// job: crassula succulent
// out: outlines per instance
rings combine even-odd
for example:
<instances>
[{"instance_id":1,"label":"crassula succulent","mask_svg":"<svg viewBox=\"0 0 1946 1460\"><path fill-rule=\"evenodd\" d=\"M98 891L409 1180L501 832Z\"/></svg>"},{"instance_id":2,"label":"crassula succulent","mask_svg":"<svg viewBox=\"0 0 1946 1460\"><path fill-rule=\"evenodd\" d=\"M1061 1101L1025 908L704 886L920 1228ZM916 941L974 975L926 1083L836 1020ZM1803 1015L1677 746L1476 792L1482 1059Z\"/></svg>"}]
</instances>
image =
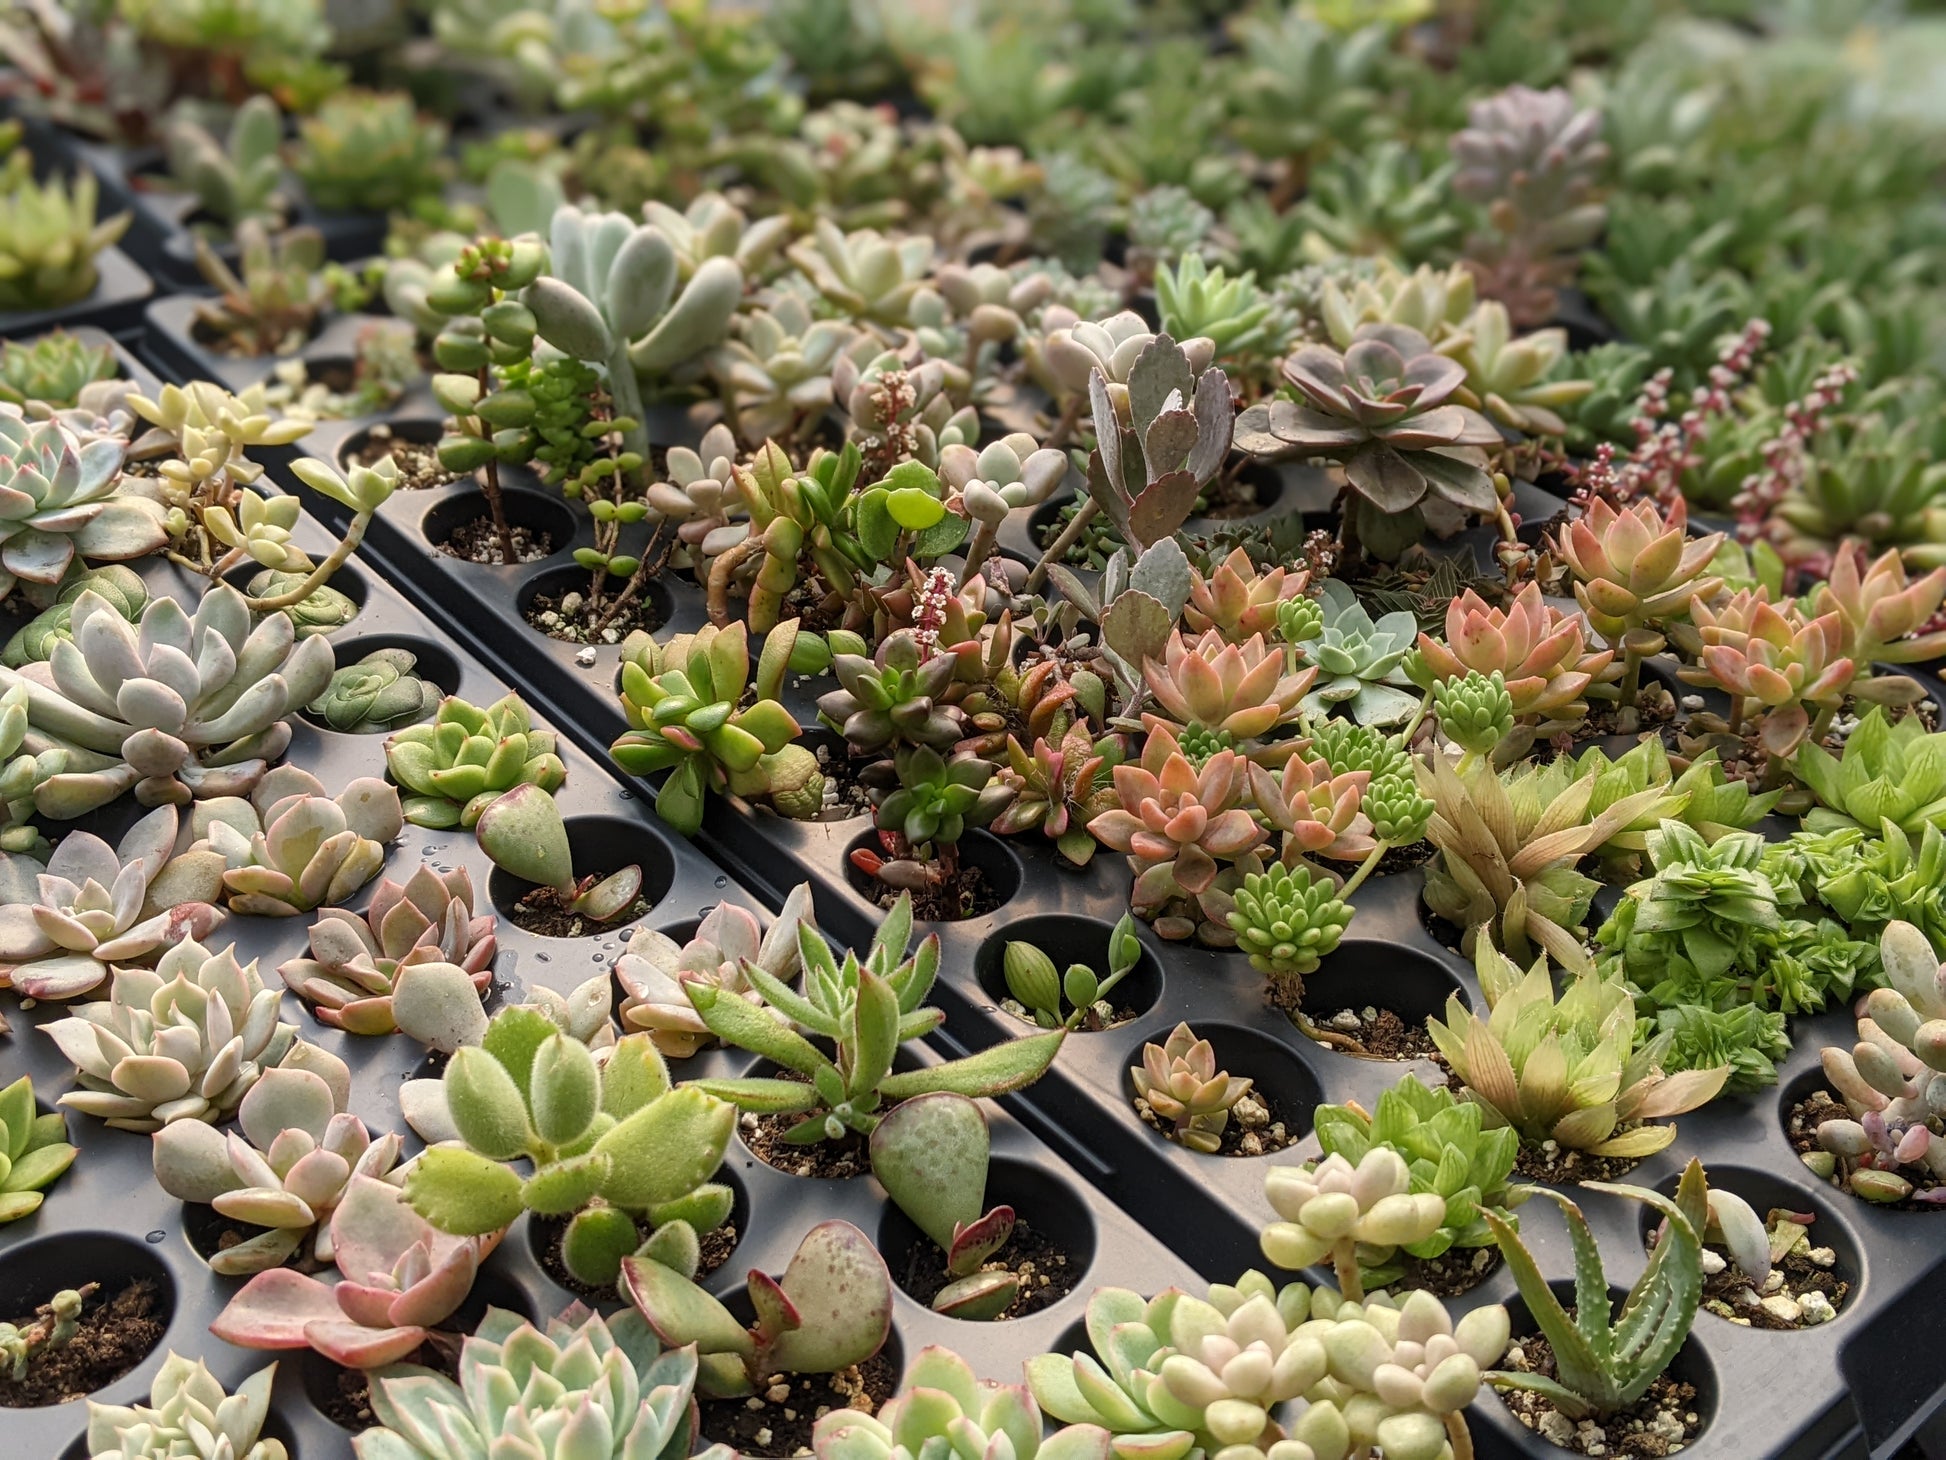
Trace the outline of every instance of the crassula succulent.
<instances>
[{"instance_id":1,"label":"crassula succulent","mask_svg":"<svg viewBox=\"0 0 1946 1460\"><path fill-rule=\"evenodd\" d=\"M302 1068L267 1069L238 1105L239 1130L225 1134L200 1121L177 1121L153 1136L153 1165L159 1186L178 1200L212 1206L219 1214L262 1231L208 1257L211 1269L225 1276L243 1276L281 1265L304 1248L309 1260L321 1266L334 1261L330 1217L356 1177L397 1181L401 1139L395 1132L374 1136L359 1118L343 1110L341 1094L319 1075Z\"/></svg>"},{"instance_id":2,"label":"crassula succulent","mask_svg":"<svg viewBox=\"0 0 1946 1460\"><path fill-rule=\"evenodd\" d=\"M456 1238L437 1231L412 1211L398 1188L371 1176L353 1176L330 1222L330 1243L340 1276L335 1285L281 1266L256 1273L210 1325L212 1334L239 1347L273 1350L312 1349L345 1368L373 1369L403 1360L421 1348L432 1328L453 1314L471 1290L481 1261L495 1248L501 1232Z\"/></svg>"},{"instance_id":3,"label":"crassula succulent","mask_svg":"<svg viewBox=\"0 0 1946 1460\"><path fill-rule=\"evenodd\" d=\"M487 989L497 948L495 916L491 911L475 914L476 899L470 874L463 866L442 874L422 865L403 884L381 879L363 913L335 907L321 908L309 931L309 956L288 960L277 969L287 985L310 1005L319 1021L359 1034L385 1034L397 1028L391 998L401 968L433 961L457 966L470 976L482 997Z\"/></svg>"},{"instance_id":4,"label":"crassula succulent","mask_svg":"<svg viewBox=\"0 0 1946 1460\"><path fill-rule=\"evenodd\" d=\"M0 689L28 685L30 723L48 745L68 750L68 768L36 788L36 804L48 815L72 818L131 790L144 805L183 803L194 797L247 794L290 743L289 713L322 694L334 669L333 653L323 637L298 639L290 617L277 612L255 624L242 593L218 583L206 593L192 615L171 598L155 598L133 625L107 600L92 592L82 594L71 611L71 638L54 644L47 663L0 669Z\"/></svg>"}]
</instances>

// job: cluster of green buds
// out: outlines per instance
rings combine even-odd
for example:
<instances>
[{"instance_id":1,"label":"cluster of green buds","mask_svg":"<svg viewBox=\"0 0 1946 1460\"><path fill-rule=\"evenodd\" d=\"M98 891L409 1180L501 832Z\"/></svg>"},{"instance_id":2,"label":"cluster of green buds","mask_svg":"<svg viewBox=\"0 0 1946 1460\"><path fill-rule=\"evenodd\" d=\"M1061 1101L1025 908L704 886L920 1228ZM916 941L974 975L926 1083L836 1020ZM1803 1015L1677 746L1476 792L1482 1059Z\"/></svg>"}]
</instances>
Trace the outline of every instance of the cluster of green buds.
<instances>
[{"instance_id":1,"label":"cluster of green buds","mask_svg":"<svg viewBox=\"0 0 1946 1460\"><path fill-rule=\"evenodd\" d=\"M507 241L486 236L466 246L447 269L435 277L426 294L427 307L446 318L432 344L433 358L444 373L433 376L434 395L454 419L438 448L439 461L448 471L465 475L493 461L524 465L535 446L530 431L536 404L530 391L490 389L490 371L530 359L537 328L534 312L511 295L533 282L547 265L546 249L536 240Z\"/></svg>"},{"instance_id":2,"label":"cluster of green buds","mask_svg":"<svg viewBox=\"0 0 1946 1460\"><path fill-rule=\"evenodd\" d=\"M1101 1028L1114 1021L1115 1011L1107 996L1137 965L1143 953L1132 913L1124 913L1109 935L1107 977L1103 977L1087 964L1075 961L1064 972L1058 971L1051 957L1036 945L1011 939L1003 951L1003 971L1008 990L1024 1015L1043 1028Z\"/></svg>"},{"instance_id":3,"label":"cluster of green buds","mask_svg":"<svg viewBox=\"0 0 1946 1460\"><path fill-rule=\"evenodd\" d=\"M1469 670L1463 677L1434 681L1431 691L1433 712L1445 737L1473 758L1488 757L1512 734L1514 718L1513 702L1500 669L1487 675Z\"/></svg>"},{"instance_id":4,"label":"cluster of green buds","mask_svg":"<svg viewBox=\"0 0 1946 1460\"><path fill-rule=\"evenodd\" d=\"M1335 951L1354 913L1333 882L1301 862L1291 865L1275 861L1262 871L1245 871L1233 895L1233 908L1225 916L1239 950L1247 954L1253 967L1280 984L1301 989L1302 977L1316 970L1322 958ZM1288 992L1278 998L1279 1006L1296 1006Z\"/></svg>"}]
</instances>

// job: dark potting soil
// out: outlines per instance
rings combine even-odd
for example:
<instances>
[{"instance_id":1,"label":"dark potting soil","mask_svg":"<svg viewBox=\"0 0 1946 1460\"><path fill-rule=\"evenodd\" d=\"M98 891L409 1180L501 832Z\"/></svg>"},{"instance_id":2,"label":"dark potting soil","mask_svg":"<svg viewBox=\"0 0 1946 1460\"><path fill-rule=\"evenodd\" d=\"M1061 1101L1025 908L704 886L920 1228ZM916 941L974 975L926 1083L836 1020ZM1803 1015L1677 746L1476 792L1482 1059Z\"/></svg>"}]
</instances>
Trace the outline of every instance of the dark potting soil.
<instances>
[{"instance_id":1,"label":"dark potting soil","mask_svg":"<svg viewBox=\"0 0 1946 1460\"><path fill-rule=\"evenodd\" d=\"M1025 1317L1040 1311L1072 1292L1081 1278L1081 1266L1072 1261L1069 1252L1021 1218L1007 1242L982 1266L981 1271L1010 1271L1020 1277L1020 1287L1011 1305L999 1315L999 1321ZM954 1278L947 1272L945 1254L934 1242L921 1238L912 1245L901 1271L894 1273L899 1285L914 1299L927 1306Z\"/></svg>"},{"instance_id":2,"label":"dark potting soil","mask_svg":"<svg viewBox=\"0 0 1946 1460\"><path fill-rule=\"evenodd\" d=\"M1555 1146L1553 1142L1535 1143L1523 1141L1518 1150L1515 1163L1515 1172L1531 1180L1551 1185L1571 1185L1586 1181L1614 1182L1625 1176L1640 1164L1641 1157L1599 1157L1583 1151ZM1626 1123L1616 1126L1616 1135L1635 1127Z\"/></svg>"},{"instance_id":3,"label":"dark potting soil","mask_svg":"<svg viewBox=\"0 0 1946 1460\"><path fill-rule=\"evenodd\" d=\"M1253 515L1264 509L1254 483L1224 473L1211 480L1204 490L1195 515L1212 520L1230 520Z\"/></svg>"},{"instance_id":4,"label":"dark potting soil","mask_svg":"<svg viewBox=\"0 0 1946 1460\"><path fill-rule=\"evenodd\" d=\"M569 643L615 645L637 628L650 634L662 626L662 618L654 603L640 595L611 615L611 608L623 590L616 587L597 605L592 604L583 590L533 594L522 613L529 625L550 638Z\"/></svg>"},{"instance_id":5,"label":"dark potting soil","mask_svg":"<svg viewBox=\"0 0 1946 1460\"><path fill-rule=\"evenodd\" d=\"M371 467L389 455L398 468L398 490L420 490L441 486L458 479L458 475L446 469L438 459L436 442L422 442L394 434L390 427L381 424L373 427L363 444L351 456L352 463Z\"/></svg>"},{"instance_id":6,"label":"dark potting soil","mask_svg":"<svg viewBox=\"0 0 1946 1460\"><path fill-rule=\"evenodd\" d=\"M490 516L483 515L458 525L444 542L434 544L439 552L461 560L484 565L506 565L499 537ZM514 548L513 564L531 563L549 557L554 550L552 535L546 532L537 532L525 526L515 525L509 529Z\"/></svg>"},{"instance_id":7,"label":"dark potting soil","mask_svg":"<svg viewBox=\"0 0 1946 1460\"><path fill-rule=\"evenodd\" d=\"M959 921L983 916L999 908L1004 900L980 867L962 862L944 881L912 892L913 916L922 921ZM866 896L883 909L890 910L898 901L899 890L887 887L854 868L848 868L854 883Z\"/></svg>"},{"instance_id":8,"label":"dark potting soil","mask_svg":"<svg viewBox=\"0 0 1946 1460\"><path fill-rule=\"evenodd\" d=\"M746 1111L739 1118L739 1131L746 1146L767 1165L791 1175L833 1179L850 1179L870 1170L870 1156L865 1142L853 1134L838 1142L824 1140L808 1145L795 1145L784 1141L784 1134L804 1119L797 1113L761 1114ZM788 1072L778 1078L793 1078Z\"/></svg>"},{"instance_id":9,"label":"dark potting soil","mask_svg":"<svg viewBox=\"0 0 1946 1460\"><path fill-rule=\"evenodd\" d=\"M15 1383L8 1371L0 1371L0 1407L25 1408L67 1403L102 1389L136 1367L160 1342L166 1329L159 1290L152 1281L138 1278L104 1300L98 1292L85 1303L74 1338L57 1348L42 1348L30 1358L25 1379ZM11 1320L22 1329L32 1325L39 1315L22 1313Z\"/></svg>"},{"instance_id":10,"label":"dark potting soil","mask_svg":"<svg viewBox=\"0 0 1946 1460\"><path fill-rule=\"evenodd\" d=\"M555 888L541 887L532 890L521 899L508 914L509 919L522 929L539 936L565 938L599 935L611 929L623 927L651 911L655 903L645 896L639 896L614 918L599 923L575 911Z\"/></svg>"},{"instance_id":11,"label":"dark potting soil","mask_svg":"<svg viewBox=\"0 0 1946 1460\"><path fill-rule=\"evenodd\" d=\"M1786 1135L1794 1149L1801 1154L1822 1150L1817 1139L1817 1128L1827 1120L1853 1118L1850 1111L1827 1091L1819 1089L1792 1107L1786 1117ZM1912 1183L1915 1190L1933 1190L1943 1183L1920 1165L1900 1169L1899 1174ZM1878 1209L1936 1212L1946 1211L1946 1205L1908 1199L1893 1203L1870 1202L1866 1204ZM1854 1201L1865 1201L1852 1193L1845 1179L1845 1164L1840 1160L1837 1172L1825 1183L1843 1191Z\"/></svg>"},{"instance_id":12,"label":"dark potting soil","mask_svg":"<svg viewBox=\"0 0 1946 1460\"><path fill-rule=\"evenodd\" d=\"M1439 1053L1424 1023L1411 1023L1392 1010L1371 1005L1356 1009L1344 1009L1315 1019L1296 1014L1292 1018L1299 1030L1318 1043L1356 1055L1387 1060L1436 1059Z\"/></svg>"},{"instance_id":13,"label":"dark potting soil","mask_svg":"<svg viewBox=\"0 0 1946 1460\"><path fill-rule=\"evenodd\" d=\"M850 1408L872 1414L897 1391L901 1373L889 1354L882 1351L865 1362L830 1375L777 1375L758 1387L757 1394L741 1399L703 1399L700 1403L700 1428L706 1440L731 1446L740 1455L783 1457L809 1452L816 1420L832 1410Z\"/></svg>"},{"instance_id":14,"label":"dark potting soil","mask_svg":"<svg viewBox=\"0 0 1946 1460\"><path fill-rule=\"evenodd\" d=\"M378 1421L371 1404L370 1373L366 1371L331 1364L330 1384L318 1403L319 1409L336 1425L355 1434L374 1427ZM453 1335L451 1342L428 1342L403 1361L435 1370L451 1378L457 1379L459 1340Z\"/></svg>"},{"instance_id":15,"label":"dark potting soil","mask_svg":"<svg viewBox=\"0 0 1946 1460\"><path fill-rule=\"evenodd\" d=\"M845 820L871 814L874 809L869 793L856 777L859 767L850 756L825 744L815 746L815 754L825 778L822 809L813 820L829 822Z\"/></svg>"},{"instance_id":16,"label":"dark potting soil","mask_svg":"<svg viewBox=\"0 0 1946 1460\"><path fill-rule=\"evenodd\" d=\"M1539 1394L1517 1391L1501 1391L1500 1399L1519 1422L1563 1448L1583 1455L1657 1457L1674 1454L1687 1446L1702 1431L1702 1415L1695 1407L1696 1389L1664 1373L1654 1381L1646 1394L1634 1405L1604 1419L1570 1420ZM1502 1363L1507 1370L1556 1377L1555 1357L1546 1339L1537 1334L1515 1340Z\"/></svg>"},{"instance_id":17,"label":"dark potting soil","mask_svg":"<svg viewBox=\"0 0 1946 1460\"><path fill-rule=\"evenodd\" d=\"M271 1230L224 1216L212 1206L200 1203L185 1203L181 1209L185 1236L194 1250L206 1260ZM310 1260L314 1245L308 1236L282 1265L299 1271L316 1272L321 1266Z\"/></svg>"},{"instance_id":18,"label":"dark potting soil","mask_svg":"<svg viewBox=\"0 0 1946 1460\"><path fill-rule=\"evenodd\" d=\"M569 1218L530 1215L529 1219L540 1264L550 1279L559 1286L591 1302L614 1301L618 1296L616 1287L584 1283L569 1272L561 1252ZM728 1260L739 1240L737 1230L732 1223L698 1235L700 1253L697 1278L707 1277Z\"/></svg>"},{"instance_id":19,"label":"dark potting soil","mask_svg":"<svg viewBox=\"0 0 1946 1460\"><path fill-rule=\"evenodd\" d=\"M1253 1157L1273 1153L1292 1145L1300 1138L1279 1106L1255 1086L1233 1107L1222 1134L1219 1148L1215 1153L1197 1152L1222 1157ZM1174 1140L1173 1123L1158 1118L1145 1100L1138 1096L1132 1101L1140 1118L1166 1138Z\"/></svg>"},{"instance_id":20,"label":"dark potting soil","mask_svg":"<svg viewBox=\"0 0 1946 1460\"><path fill-rule=\"evenodd\" d=\"M1709 1244L1707 1250L1724 1259L1725 1267L1704 1279L1702 1309L1736 1325L1770 1331L1796 1331L1818 1326L1822 1320L1807 1318L1802 1312L1794 1319L1787 1314L1790 1306L1802 1307L1803 1299L1811 1293L1819 1293L1834 1312L1841 1308L1850 1286L1837 1276L1830 1261L1820 1264L1804 1251L1792 1251L1772 1266L1772 1276L1782 1278L1775 1288L1765 1289L1753 1284L1719 1244ZM1789 1305L1762 1306L1779 1295L1789 1299ZM1835 1261L1830 1248L1817 1249L1812 1235L1813 1249ZM1749 1301L1754 1292L1760 1301Z\"/></svg>"},{"instance_id":21,"label":"dark potting soil","mask_svg":"<svg viewBox=\"0 0 1946 1460\"><path fill-rule=\"evenodd\" d=\"M1639 687L1636 700L1636 722L1631 726L1622 725L1620 707L1598 702L1569 734L1576 743L1608 736L1638 734L1672 725L1677 718L1678 704L1671 692L1658 681L1645 675Z\"/></svg>"},{"instance_id":22,"label":"dark potting soil","mask_svg":"<svg viewBox=\"0 0 1946 1460\"><path fill-rule=\"evenodd\" d=\"M1442 1298L1459 1296L1473 1289L1499 1269L1502 1259L1497 1247L1488 1246L1477 1248L1452 1248L1434 1259L1418 1259L1408 1255L1403 1258L1405 1269L1401 1277L1388 1285L1388 1289L1401 1294L1420 1287Z\"/></svg>"}]
</instances>

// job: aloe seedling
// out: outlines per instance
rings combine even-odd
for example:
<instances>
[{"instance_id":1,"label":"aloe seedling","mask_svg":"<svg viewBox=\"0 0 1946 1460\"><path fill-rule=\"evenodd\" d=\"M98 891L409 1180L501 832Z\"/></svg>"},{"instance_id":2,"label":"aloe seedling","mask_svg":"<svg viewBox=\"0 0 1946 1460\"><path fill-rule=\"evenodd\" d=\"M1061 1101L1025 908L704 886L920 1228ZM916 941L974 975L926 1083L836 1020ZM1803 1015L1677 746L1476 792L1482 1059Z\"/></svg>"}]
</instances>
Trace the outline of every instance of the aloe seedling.
<instances>
[{"instance_id":1,"label":"aloe seedling","mask_svg":"<svg viewBox=\"0 0 1946 1460\"><path fill-rule=\"evenodd\" d=\"M1057 971L1052 959L1035 944L1010 939L1003 951L1003 973L1010 994L1034 1022L1047 1029L1101 1029L1113 1016L1113 1006L1106 1001L1114 989L1137 965L1143 953L1132 913L1124 913L1109 935L1108 973L1104 978L1084 963L1072 963L1065 972Z\"/></svg>"},{"instance_id":2,"label":"aloe seedling","mask_svg":"<svg viewBox=\"0 0 1946 1460\"><path fill-rule=\"evenodd\" d=\"M618 1040L603 1062L536 1008L511 1007L493 1017L481 1042L456 1049L442 1080L445 1114L459 1141L433 1147L415 1163L405 1185L407 1201L439 1230L459 1235L480 1235L508 1226L524 1210L567 1221L560 1252L570 1273L591 1286L612 1286L623 1259L639 1253L692 1277L699 1262L698 1234L719 1226L730 1214L732 1192L708 1181L720 1163L735 1120L733 1107L694 1087L672 1088L664 1061L645 1034Z\"/></svg>"},{"instance_id":3,"label":"aloe seedling","mask_svg":"<svg viewBox=\"0 0 1946 1460\"><path fill-rule=\"evenodd\" d=\"M631 864L604 876L576 877L565 821L551 793L532 783L522 783L491 801L479 816L474 829L480 845L495 865L516 878L539 885L527 898L552 901L577 916L599 924L621 916L636 903L642 887L641 867Z\"/></svg>"},{"instance_id":4,"label":"aloe seedling","mask_svg":"<svg viewBox=\"0 0 1946 1460\"><path fill-rule=\"evenodd\" d=\"M945 1254L949 1281L932 1300L934 1311L968 1320L993 1320L1003 1315L1020 1291L1019 1275L1001 1266L985 1271L982 1266L1011 1239L1016 1220L1013 1208L1004 1204L983 1212L989 1145L987 1120L975 1102L957 1093L938 1091L905 1100L880 1120L870 1139L872 1170L891 1199Z\"/></svg>"},{"instance_id":5,"label":"aloe seedling","mask_svg":"<svg viewBox=\"0 0 1946 1460\"><path fill-rule=\"evenodd\" d=\"M755 1005L694 978L685 985L701 1020L719 1039L770 1060L801 1079L754 1077L699 1080L692 1085L752 1111L803 1115L783 1139L798 1146L870 1133L880 1121L880 1105L941 1089L974 1098L1008 1093L1037 1079L1058 1052L1065 1030L1032 1035L968 1057L896 1073L891 1068L900 1044L937 1028L945 1015L921 1004L938 973L940 952L938 935L928 936L910 958L902 955L914 925L910 894L902 893L877 930L864 962L851 950L840 964L820 935L808 925L799 928L799 952L804 971L802 994L752 963L743 971L768 1008ZM830 1055L791 1027L791 1023L833 1044Z\"/></svg>"},{"instance_id":6,"label":"aloe seedling","mask_svg":"<svg viewBox=\"0 0 1946 1460\"><path fill-rule=\"evenodd\" d=\"M630 1257L622 1263L622 1290L667 1346L695 1345L699 1355L698 1389L708 1395L724 1398L750 1394L774 1374L833 1373L867 1360L880 1350L890 1331L893 1294L887 1267L863 1232L843 1221L826 1221L809 1230L780 1279L752 1268L746 1286L756 1320L747 1327L716 1299L688 1278L650 1257Z\"/></svg>"}]
</instances>

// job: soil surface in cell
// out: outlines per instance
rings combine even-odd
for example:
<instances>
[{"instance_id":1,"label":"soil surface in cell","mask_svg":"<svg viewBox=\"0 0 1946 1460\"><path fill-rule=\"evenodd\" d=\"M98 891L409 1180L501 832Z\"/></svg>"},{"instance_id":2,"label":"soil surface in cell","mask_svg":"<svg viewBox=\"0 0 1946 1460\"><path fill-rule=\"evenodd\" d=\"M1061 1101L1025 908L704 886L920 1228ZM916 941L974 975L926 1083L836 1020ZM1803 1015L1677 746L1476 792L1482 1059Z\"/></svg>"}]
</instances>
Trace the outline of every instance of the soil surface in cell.
<instances>
[{"instance_id":1,"label":"soil surface in cell","mask_svg":"<svg viewBox=\"0 0 1946 1460\"><path fill-rule=\"evenodd\" d=\"M42 1348L31 1356L25 1378L16 1383L8 1371L0 1371L0 1407L38 1407L70 1402L102 1389L138 1365L160 1343L166 1328L160 1292L153 1281L137 1278L104 1299L98 1291L86 1301L73 1338L58 1347ZM38 1314L19 1314L10 1320L21 1329L35 1324Z\"/></svg>"},{"instance_id":2,"label":"soil surface in cell","mask_svg":"<svg viewBox=\"0 0 1946 1460\"><path fill-rule=\"evenodd\" d=\"M704 1399L699 1403L702 1434L710 1441L732 1446L740 1455L783 1457L809 1451L816 1420L832 1410L848 1408L873 1413L897 1391L901 1374L889 1355L882 1351L865 1362L830 1375L776 1375L758 1386L757 1394L742 1399Z\"/></svg>"},{"instance_id":3,"label":"soil surface in cell","mask_svg":"<svg viewBox=\"0 0 1946 1460\"><path fill-rule=\"evenodd\" d=\"M1012 1303L998 1316L1002 1320L1020 1318L1039 1312L1074 1291L1083 1271L1065 1248L1021 1218L1008 1240L981 1266L981 1271L1010 1271L1020 1277L1020 1287ZM935 1243L922 1237L914 1242L898 1275L899 1285L911 1296L927 1306L954 1279L947 1271L945 1254Z\"/></svg>"},{"instance_id":4,"label":"soil surface in cell","mask_svg":"<svg viewBox=\"0 0 1946 1460\"><path fill-rule=\"evenodd\" d=\"M1590 1456L1663 1457L1685 1449L1702 1430L1702 1414L1695 1407L1695 1388L1666 1374L1659 1376L1638 1403L1605 1419L1569 1420L1541 1395L1516 1391L1501 1392L1500 1399L1520 1422L1564 1449ZM1553 1378L1557 1373L1554 1353L1545 1339L1538 1334L1515 1340L1502 1363L1505 1369Z\"/></svg>"},{"instance_id":5,"label":"soil surface in cell","mask_svg":"<svg viewBox=\"0 0 1946 1460\"><path fill-rule=\"evenodd\" d=\"M599 935L610 930L623 927L647 914L655 906L651 899L640 895L617 916L598 922L574 910L569 901L551 887L534 888L521 899L508 914L509 919L522 929L539 936L565 938Z\"/></svg>"},{"instance_id":6,"label":"soil surface in cell","mask_svg":"<svg viewBox=\"0 0 1946 1460\"><path fill-rule=\"evenodd\" d=\"M551 533L531 529L523 525L512 525L509 533L515 551L511 561L505 556L500 538L490 517L483 515L458 525L444 542L435 544L439 552L464 561L485 565L524 564L539 561L551 555L555 547Z\"/></svg>"}]
</instances>

